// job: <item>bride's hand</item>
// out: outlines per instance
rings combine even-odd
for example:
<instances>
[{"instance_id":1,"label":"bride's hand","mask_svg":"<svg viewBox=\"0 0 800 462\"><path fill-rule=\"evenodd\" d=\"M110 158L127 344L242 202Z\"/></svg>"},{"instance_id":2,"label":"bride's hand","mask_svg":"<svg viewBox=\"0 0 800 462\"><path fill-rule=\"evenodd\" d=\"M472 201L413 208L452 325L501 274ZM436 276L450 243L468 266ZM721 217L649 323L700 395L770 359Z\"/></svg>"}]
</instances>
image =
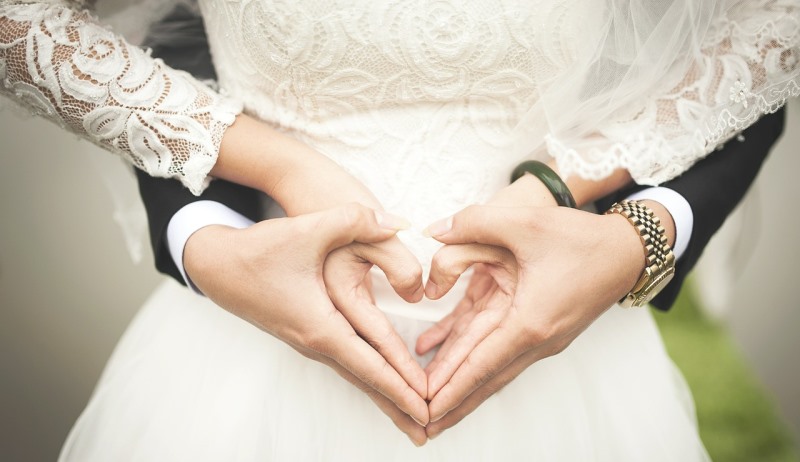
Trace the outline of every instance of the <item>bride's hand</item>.
<instances>
[{"instance_id":1,"label":"bride's hand","mask_svg":"<svg viewBox=\"0 0 800 462\"><path fill-rule=\"evenodd\" d=\"M434 297L439 297L448 291L461 273L475 262L484 263L493 280L486 292L472 302L469 317L461 322L448 320L452 327L445 325L423 335L418 346L429 347L447 331L449 345L429 373L429 409L431 421L426 430L430 438L455 424L536 361L560 352L610 306L622 297L634 284L644 265L644 255L640 240L625 218L617 214L599 215L562 207L519 207L473 206L429 227L431 236L446 244L435 258L430 277L437 287Z\"/></svg>"},{"instance_id":2,"label":"bride's hand","mask_svg":"<svg viewBox=\"0 0 800 462\"><path fill-rule=\"evenodd\" d=\"M237 117L236 122L225 131L221 144L219 157L211 172L214 176L262 191L276 201L289 217L324 210L354 202L373 208L380 208L379 202L367 188L333 161L308 145L274 128L268 124L243 114Z\"/></svg>"},{"instance_id":3,"label":"bride's hand","mask_svg":"<svg viewBox=\"0 0 800 462\"><path fill-rule=\"evenodd\" d=\"M409 385L409 380L420 390L420 378L425 378L418 365L408 362L406 347L400 343L405 354L395 350L398 340L391 340L395 332L386 330L387 324L361 304L350 306L341 311L331 302L331 297L348 301L347 296L327 289L323 273L328 255L350 255L374 260L397 286L396 290L410 298L420 295L421 280L416 288L401 267L384 261L390 253L381 253L353 243L379 243L388 241L403 224L394 217L352 203L347 206L291 218L267 220L242 230L219 226L208 226L196 232L187 242L184 254L184 265L189 276L201 291L218 304L290 345L305 356L327 364L343 377L363 390L418 445L426 440L424 426L428 421L428 408L419 391ZM386 344L382 345L384 357L361 337L383 340L372 334L388 335ZM366 264L357 262L346 274L362 271ZM336 249L349 249L336 254Z\"/></svg>"}]
</instances>

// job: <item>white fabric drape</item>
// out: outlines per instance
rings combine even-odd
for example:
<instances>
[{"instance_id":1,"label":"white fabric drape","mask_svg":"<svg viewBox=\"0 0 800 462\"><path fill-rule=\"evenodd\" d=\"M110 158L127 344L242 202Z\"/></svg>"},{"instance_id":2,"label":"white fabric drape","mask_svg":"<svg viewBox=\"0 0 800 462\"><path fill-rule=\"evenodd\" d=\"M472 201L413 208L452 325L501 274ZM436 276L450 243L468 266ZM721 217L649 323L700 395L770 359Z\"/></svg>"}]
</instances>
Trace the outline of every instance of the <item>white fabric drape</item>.
<instances>
[{"instance_id":1,"label":"white fabric drape","mask_svg":"<svg viewBox=\"0 0 800 462\"><path fill-rule=\"evenodd\" d=\"M796 0L714 0L630 1L609 0L586 12L587 23L585 36L577 54L556 78L546 82L539 82L542 96L519 125L518 129L529 132L520 150L545 149L556 158L563 173L594 179L603 178L617 168L627 169L639 184L657 184L673 178L764 114L779 109L788 98L800 94L800 3Z\"/></svg>"}]
</instances>

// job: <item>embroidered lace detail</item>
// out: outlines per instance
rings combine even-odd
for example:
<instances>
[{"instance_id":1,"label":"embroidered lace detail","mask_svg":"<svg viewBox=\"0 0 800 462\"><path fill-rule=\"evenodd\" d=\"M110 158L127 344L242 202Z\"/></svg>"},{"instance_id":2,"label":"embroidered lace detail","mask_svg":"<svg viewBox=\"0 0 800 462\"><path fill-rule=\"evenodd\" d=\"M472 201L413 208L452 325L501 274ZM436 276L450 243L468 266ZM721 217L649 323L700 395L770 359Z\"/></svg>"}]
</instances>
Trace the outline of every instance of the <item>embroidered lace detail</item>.
<instances>
[{"instance_id":1,"label":"embroidered lace detail","mask_svg":"<svg viewBox=\"0 0 800 462\"><path fill-rule=\"evenodd\" d=\"M478 2L407 0L396 2L367 0L297 1L265 0L223 2L200 0L221 88L245 103L245 110L280 127L335 160L373 191L384 207L407 218L420 228L471 203L481 203L506 184L511 171L528 153L511 156L508 148L516 138L514 130L521 116L538 100L536 80L547 80L574 59L575 32L580 26L582 11L577 0L493 0ZM424 263L428 263L436 242L401 232L401 237Z\"/></svg>"},{"instance_id":2,"label":"embroidered lace detail","mask_svg":"<svg viewBox=\"0 0 800 462\"><path fill-rule=\"evenodd\" d=\"M603 148L579 149L580 142L559 139L551 135L546 137L548 151L557 159L560 170L566 175L574 174L591 179L602 179L618 168L628 169L635 181L641 184L659 184L676 176L688 169L691 165L767 113L775 112L790 98L800 95L800 9L795 0L750 0L741 2L716 24L699 59L695 61L681 83L631 112L634 116L626 120L618 120L599 129L599 135L607 140L598 144Z\"/></svg>"},{"instance_id":3,"label":"embroidered lace detail","mask_svg":"<svg viewBox=\"0 0 800 462\"><path fill-rule=\"evenodd\" d=\"M76 11L56 2L17 3L4 1L0 6L0 91L34 112L79 134L102 147L121 154L134 165L155 176L179 178L194 194L200 194L208 182L208 173L216 162L223 133L241 111L241 105L212 91L187 74L169 68L140 49L130 45L110 31L96 24L88 13Z\"/></svg>"}]
</instances>

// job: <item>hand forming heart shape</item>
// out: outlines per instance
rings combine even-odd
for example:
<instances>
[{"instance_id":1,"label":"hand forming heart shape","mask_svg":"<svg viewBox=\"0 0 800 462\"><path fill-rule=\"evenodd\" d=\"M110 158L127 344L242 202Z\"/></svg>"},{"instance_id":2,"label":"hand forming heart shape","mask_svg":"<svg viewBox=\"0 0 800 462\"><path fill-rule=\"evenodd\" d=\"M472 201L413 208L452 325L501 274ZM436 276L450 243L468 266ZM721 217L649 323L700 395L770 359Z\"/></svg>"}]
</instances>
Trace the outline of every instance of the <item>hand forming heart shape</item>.
<instances>
[{"instance_id":1,"label":"hand forming heart shape","mask_svg":"<svg viewBox=\"0 0 800 462\"><path fill-rule=\"evenodd\" d=\"M470 206L450 218L429 227L430 235L446 245L434 255L430 276L425 289L428 299L438 299L448 292L466 269L473 266L474 272L465 295L452 312L419 337L415 352L423 354L439 346L433 360L425 369L426 391L430 421L423 429L427 438L432 438L454 425L536 361L560 352L633 285L643 260L638 239L624 219L559 207L518 207ZM326 270L326 276L339 287L331 295L338 307L350 303L355 319L371 311L371 316L384 316L375 307L365 288L354 283L362 280L371 263L366 263L361 272L350 279ZM413 361L397 335L383 317L382 328L365 338L395 367L411 372ZM388 253L373 246L356 251L340 249L342 255L335 258L361 258L363 262L387 258ZM423 422L413 423L396 412L387 412L384 402L382 408L408 435L419 435ZM417 371L401 375L419 380ZM420 390L419 382L414 382L416 391Z\"/></svg>"}]
</instances>

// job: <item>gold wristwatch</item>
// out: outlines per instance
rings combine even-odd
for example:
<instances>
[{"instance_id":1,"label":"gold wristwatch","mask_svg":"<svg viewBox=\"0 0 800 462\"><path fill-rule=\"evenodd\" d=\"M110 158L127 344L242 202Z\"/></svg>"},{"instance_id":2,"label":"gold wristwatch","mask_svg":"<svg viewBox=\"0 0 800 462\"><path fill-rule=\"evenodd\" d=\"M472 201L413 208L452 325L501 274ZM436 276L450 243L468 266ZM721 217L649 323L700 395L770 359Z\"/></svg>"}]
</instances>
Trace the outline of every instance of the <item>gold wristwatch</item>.
<instances>
[{"instance_id":1,"label":"gold wristwatch","mask_svg":"<svg viewBox=\"0 0 800 462\"><path fill-rule=\"evenodd\" d=\"M675 271L675 257L667 241L667 237L659 219L651 210L639 201L620 201L611 207L605 214L618 213L626 217L636 230L642 242L645 251L646 265L642 274L630 292L617 303L624 307L636 307L645 305L657 295L673 278Z\"/></svg>"}]
</instances>

